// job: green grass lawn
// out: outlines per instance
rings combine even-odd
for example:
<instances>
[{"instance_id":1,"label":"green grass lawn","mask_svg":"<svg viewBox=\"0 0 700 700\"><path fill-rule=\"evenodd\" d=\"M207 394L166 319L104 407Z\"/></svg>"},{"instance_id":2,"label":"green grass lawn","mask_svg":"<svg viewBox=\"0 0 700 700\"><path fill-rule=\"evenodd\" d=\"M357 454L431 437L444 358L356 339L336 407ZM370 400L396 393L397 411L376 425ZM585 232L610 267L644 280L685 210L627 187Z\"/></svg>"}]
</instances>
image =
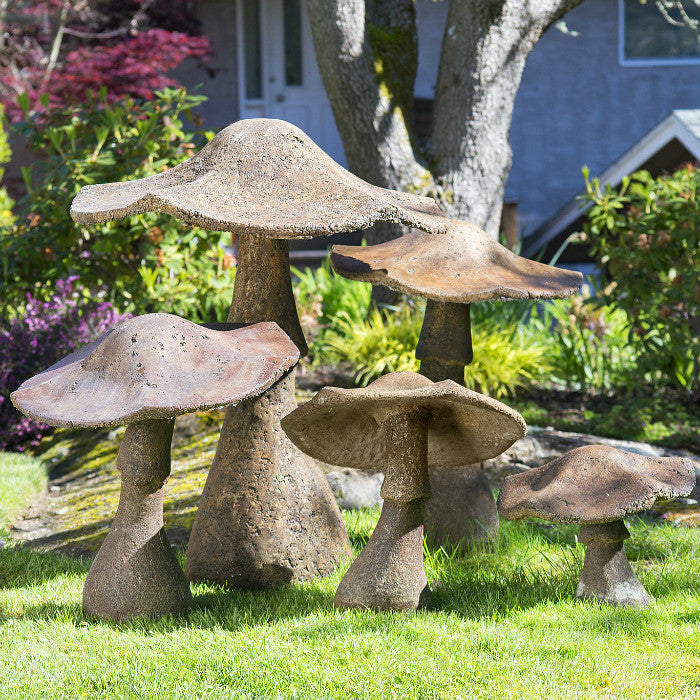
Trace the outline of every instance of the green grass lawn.
<instances>
[{"instance_id":1,"label":"green grass lawn","mask_svg":"<svg viewBox=\"0 0 700 700\"><path fill-rule=\"evenodd\" d=\"M26 454L12 453L0 453L0 539L3 539L11 522L19 513L30 498L45 488L47 480L45 468L41 461Z\"/></svg>"},{"instance_id":2,"label":"green grass lawn","mask_svg":"<svg viewBox=\"0 0 700 700\"><path fill-rule=\"evenodd\" d=\"M8 546L0 550L0 698L338 698L695 698L700 696L700 531L632 519L628 553L636 572L656 600L649 608L640 611L605 608L574 602L573 593L584 555L573 527L530 523L504 523L497 548L479 550L470 558L451 557L442 550L425 552L429 580L437 581L431 610L410 614L379 614L335 611L331 602L342 571L321 581L266 593L230 592L200 585L194 587L194 609L186 619L115 624L85 621L80 610L81 589L90 563ZM357 553L377 522L378 510L344 514Z\"/></svg>"}]
</instances>

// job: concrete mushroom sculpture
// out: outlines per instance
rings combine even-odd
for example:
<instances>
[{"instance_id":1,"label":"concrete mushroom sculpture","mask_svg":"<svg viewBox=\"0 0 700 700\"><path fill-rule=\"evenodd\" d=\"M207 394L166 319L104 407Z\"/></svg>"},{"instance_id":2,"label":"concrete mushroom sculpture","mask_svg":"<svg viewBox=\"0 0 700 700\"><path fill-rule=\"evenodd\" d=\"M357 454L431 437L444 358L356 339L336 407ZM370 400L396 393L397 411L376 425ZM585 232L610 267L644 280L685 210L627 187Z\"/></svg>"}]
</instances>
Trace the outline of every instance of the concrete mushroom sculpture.
<instances>
[{"instance_id":1,"label":"concrete mushroom sculpture","mask_svg":"<svg viewBox=\"0 0 700 700\"><path fill-rule=\"evenodd\" d=\"M669 457L663 458L644 456L605 446L594 445L577 448L545 465L507 478L504 482L498 498L498 508L501 516L509 520L532 517L548 520L581 524L579 539L586 547L584 566L576 592L577 598L615 605L639 607L649 604L651 598L632 570L625 555L624 542L630 535L623 521L624 517L650 508L658 498L672 498L688 494L695 485L695 472L690 459Z\"/></svg>"},{"instance_id":2,"label":"concrete mushroom sculpture","mask_svg":"<svg viewBox=\"0 0 700 700\"><path fill-rule=\"evenodd\" d=\"M582 283L582 275L522 258L490 238L485 232L468 222L450 220L447 235L435 236L419 230L389 242L370 246L335 245L330 259L336 272L349 279L383 285L396 291L419 295L427 299L424 321L416 351L421 373L434 381L450 379L460 384L464 383L464 369L473 359L470 317L470 303L482 301L562 298L571 295ZM456 474L439 470L430 473L432 496L426 507L426 526L428 533L439 542L468 545L471 541L495 536L498 530L498 515L488 482L482 471L471 466Z\"/></svg>"},{"instance_id":3,"label":"concrete mushroom sculpture","mask_svg":"<svg viewBox=\"0 0 700 700\"><path fill-rule=\"evenodd\" d=\"M89 225L138 213L157 210L198 225L239 235L239 256L229 322L276 321L305 355L307 348L293 299L289 266L288 239L305 238L365 228L380 220L400 223L437 233L445 233L448 222L432 199L376 188L357 178L332 160L298 128L281 120L253 119L234 123L219 133L195 156L168 171L141 180L83 187L73 202L71 213L75 220ZM298 451L279 428L279 418L295 408L294 379L292 375L259 398L227 410L219 445L204 491L189 543L187 573L190 579L247 588L266 588L327 573L349 553L349 541L330 487L318 466Z\"/></svg>"},{"instance_id":4,"label":"concrete mushroom sculpture","mask_svg":"<svg viewBox=\"0 0 700 700\"><path fill-rule=\"evenodd\" d=\"M163 524L163 486L170 472L170 447L176 415L234 403L263 392L295 365L300 354L287 335L273 322L214 331L170 314L150 314L128 320L24 383L11 396L14 405L27 416L51 425L93 427L127 425L117 456L117 466L121 473L121 492L117 512L110 530L89 571L83 593L83 612L90 617L113 619L184 614L191 603L190 587L169 545Z\"/></svg>"},{"instance_id":5,"label":"concrete mushroom sculpture","mask_svg":"<svg viewBox=\"0 0 700 700\"><path fill-rule=\"evenodd\" d=\"M341 581L335 597L335 606L342 608L367 608L375 610L412 610L427 603L429 595L423 564L423 508L430 491L427 467L445 468L495 457L524 435L526 427L522 417L504 404L467 389L449 380L435 383L414 372L396 372L382 377L363 389L325 388L282 420L282 427L299 448L311 456L332 464L367 470L383 469L386 474L381 493L384 501L379 521L369 541Z\"/></svg>"}]
</instances>

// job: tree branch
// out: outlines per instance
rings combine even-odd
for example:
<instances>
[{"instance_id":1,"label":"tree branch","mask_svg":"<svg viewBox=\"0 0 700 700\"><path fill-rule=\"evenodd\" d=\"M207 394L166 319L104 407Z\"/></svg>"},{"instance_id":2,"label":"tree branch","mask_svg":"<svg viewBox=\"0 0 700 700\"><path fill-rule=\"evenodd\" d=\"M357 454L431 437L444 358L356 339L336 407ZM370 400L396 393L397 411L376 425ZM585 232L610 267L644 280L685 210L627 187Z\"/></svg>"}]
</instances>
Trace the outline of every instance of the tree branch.
<instances>
[{"instance_id":1,"label":"tree branch","mask_svg":"<svg viewBox=\"0 0 700 700\"><path fill-rule=\"evenodd\" d=\"M127 24L114 30L99 32L90 32L66 27L63 33L80 38L89 39L106 39L115 38L137 30L139 23L146 19L148 7L153 4L154 0L146 0L140 7Z\"/></svg>"},{"instance_id":2,"label":"tree branch","mask_svg":"<svg viewBox=\"0 0 700 700\"><path fill-rule=\"evenodd\" d=\"M57 30L53 40L47 66L37 94L41 96L45 91L52 73L56 65L58 58L65 30L68 12L71 6L70 0L64 0L61 10Z\"/></svg>"},{"instance_id":3,"label":"tree branch","mask_svg":"<svg viewBox=\"0 0 700 700\"><path fill-rule=\"evenodd\" d=\"M674 26L682 27L686 27L695 33L697 39L700 43L700 20L690 17L686 9L681 0L655 0L655 5L667 22ZM680 19L676 19L670 14L673 9L679 13ZM692 0L697 7L700 7L700 0Z\"/></svg>"}]
</instances>

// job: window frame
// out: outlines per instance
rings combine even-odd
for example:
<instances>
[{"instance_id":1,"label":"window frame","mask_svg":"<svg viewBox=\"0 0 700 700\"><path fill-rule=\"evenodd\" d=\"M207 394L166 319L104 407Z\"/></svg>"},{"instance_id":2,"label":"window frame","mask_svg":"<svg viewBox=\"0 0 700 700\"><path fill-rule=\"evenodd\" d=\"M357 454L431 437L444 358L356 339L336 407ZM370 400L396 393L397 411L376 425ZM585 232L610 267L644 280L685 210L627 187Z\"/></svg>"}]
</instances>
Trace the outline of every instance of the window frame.
<instances>
[{"instance_id":1,"label":"window frame","mask_svg":"<svg viewBox=\"0 0 700 700\"><path fill-rule=\"evenodd\" d=\"M672 67L679 66L700 65L700 56L676 57L627 58L625 55L625 2L636 1L638 0L618 0L618 56L619 64L624 67Z\"/></svg>"}]
</instances>

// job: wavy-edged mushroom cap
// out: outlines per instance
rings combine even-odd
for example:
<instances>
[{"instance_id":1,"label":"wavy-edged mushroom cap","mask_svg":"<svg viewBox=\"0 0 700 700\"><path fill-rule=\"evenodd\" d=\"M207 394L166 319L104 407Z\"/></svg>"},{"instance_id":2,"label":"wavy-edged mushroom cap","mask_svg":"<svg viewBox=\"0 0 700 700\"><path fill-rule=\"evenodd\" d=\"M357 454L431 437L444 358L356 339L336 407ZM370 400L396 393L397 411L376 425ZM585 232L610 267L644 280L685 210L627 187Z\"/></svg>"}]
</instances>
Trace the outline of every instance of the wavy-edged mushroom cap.
<instances>
[{"instance_id":1,"label":"wavy-edged mushroom cap","mask_svg":"<svg viewBox=\"0 0 700 700\"><path fill-rule=\"evenodd\" d=\"M372 471L385 468L387 460L387 450L391 448L382 424L389 416L405 412L428 421L428 466L433 467L455 467L479 462L497 456L526 434L526 425L520 414L500 402L465 388L450 380L434 383L421 375L407 371L388 374L362 389L323 388L308 402L300 406L284 418L281 423L288 436L302 451L326 463Z\"/></svg>"},{"instance_id":2,"label":"wavy-edged mushroom cap","mask_svg":"<svg viewBox=\"0 0 700 700\"><path fill-rule=\"evenodd\" d=\"M557 268L520 257L489 237L483 230L465 221L450 220L447 235L437 237L421 231L414 232L388 242L370 246L335 245L332 249L331 262L336 272L349 279L383 285L396 291L415 294L441 302L467 303L492 300L565 298L581 287L583 279L581 273Z\"/></svg>"},{"instance_id":3,"label":"wavy-edged mushroom cap","mask_svg":"<svg viewBox=\"0 0 700 700\"><path fill-rule=\"evenodd\" d=\"M672 498L688 494L695 484L695 472L690 459L670 457L662 458L645 456L602 445L578 447L543 466L506 478L498 498L499 513L508 520L532 517L548 520L586 524L598 524L618 520L651 507L657 498Z\"/></svg>"},{"instance_id":4,"label":"wavy-edged mushroom cap","mask_svg":"<svg viewBox=\"0 0 700 700\"><path fill-rule=\"evenodd\" d=\"M169 418L186 413L228 405L258 394L267 389L299 360L299 351L289 338L275 323L267 322L225 330L212 330L171 314L157 313L132 318L110 330L97 340L70 354L46 370L24 382L11 396L13 404L28 417L55 426L114 426L151 418Z\"/></svg>"},{"instance_id":5,"label":"wavy-edged mushroom cap","mask_svg":"<svg viewBox=\"0 0 700 700\"><path fill-rule=\"evenodd\" d=\"M221 131L193 157L169 170L140 180L87 186L82 188L73 201L70 214L79 223L94 224L152 211L163 212L206 229L259 234L279 239L309 237L366 228L378 221L394 222L443 234L448 222L433 199L375 187L353 175L334 161L297 127L282 120L266 119L249 119L233 123Z\"/></svg>"}]
</instances>

